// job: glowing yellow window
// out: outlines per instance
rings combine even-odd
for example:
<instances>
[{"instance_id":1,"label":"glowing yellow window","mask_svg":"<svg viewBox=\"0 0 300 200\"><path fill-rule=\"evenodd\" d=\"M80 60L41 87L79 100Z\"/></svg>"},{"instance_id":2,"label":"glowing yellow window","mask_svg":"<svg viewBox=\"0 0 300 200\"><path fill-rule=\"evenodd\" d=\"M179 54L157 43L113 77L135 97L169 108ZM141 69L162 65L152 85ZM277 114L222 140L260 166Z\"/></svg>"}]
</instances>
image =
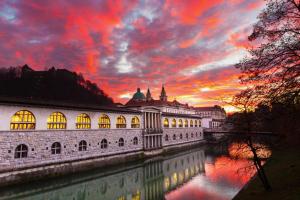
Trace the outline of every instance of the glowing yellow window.
<instances>
[{"instance_id":1,"label":"glowing yellow window","mask_svg":"<svg viewBox=\"0 0 300 200\"><path fill-rule=\"evenodd\" d=\"M179 119L178 126L182 128L183 127L183 123L182 119Z\"/></svg>"},{"instance_id":2,"label":"glowing yellow window","mask_svg":"<svg viewBox=\"0 0 300 200\"><path fill-rule=\"evenodd\" d=\"M131 128L140 128L140 123L139 118L135 116L135 117L132 118L131 123Z\"/></svg>"},{"instance_id":3,"label":"glowing yellow window","mask_svg":"<svg viewBox=\"0 0 300 200\"><path fill-rule=\"evenodd\" d=\"M66 129L67 121L65 115L60 112L54 112L48 117L47 122L47 128L50 129Z\"/></svg>"},{"instance_id":4,"label":"glowing yellow window","mask_svg":"<svg viewBox=\"0 0 300 200\"><path fill-rule=\"evenodd\" d=\"M89 116L87 114L83 113L79 115L76 118L76 128L79 129L90 129L91 127L91 120Z\"/></svg>"},{"instance_id":5,"label":"glowing yellow window","mask_svg":"<svg viewBox=\"0 0 300 200\"><path fill-rule=\"evenodd\" d=\"M99 124L98 122L99 128L110 128L111 124L110 123L110 119L107 115L103 114L102 114L99 119Z\"/></svg>"},{"instance_id":6,"label":"glowing yellow window","mask_svg":"<svg viewBox=\"0 0 300 200\"><path fill-rule=\"evenodd\" d=\"M198 122L199 121L195 120L195 127L198 127Z\"/></svg>"},{"instance_id":7,"label":"glowing yellow window","mask_svg":"<svg viewBox=\"0 0 300 200\"><path fill-rule=\"evenodd\" d=\"M184 127L188 127L188 120L185 120L184 125Z\"/></svg>"},{"instance_id":8,"label":"glowing yellow window","mask_svg":"<svg viewBox=\"0 0 300 200\"><path fill-rule=\"evenodd\" d=\"M190 120L190 127L193 127L193 120Z\"/></svg>"},{"instance_id":9,"label":"glowing yellow window","mask_svg":"<svg viewBox=\"0 0 300 200\"><path fill-rule=\"evenodd\" d=\"M126 128L126 120L124 116L119 116L117 119L116 128Z\"/></svg>"},{"instance_id":10,"label":"glowing yellow window","mask_svg":"<svg viewBox=\"0 0 300 200\"><path fill-rule=\"evenodd\" d=\"M173 119L172 122L172 128L176 128L176 119Z\"/></svg>"},{"instance_id":11,"label":"glowing yellow window","mask_svg":"<svg viewBox=\"0 0 300 200\"><path fill-rule=\"evenodd\" d=\"M164 128L169 128L169 121L166 117L164 120Z\"/></svg>"},{"instance_id":12,"label":"glowing yellow window","mask_svg":"<svg viewBox=\"0 0 300 200\"><path fill-rule=\"evenodd\" d=\"M35 129L35 119L34 115L30 111L24 110L20 110L13 115L11 119L10 128L12 130L30 130Z\"/></svg>"}]
</instances>

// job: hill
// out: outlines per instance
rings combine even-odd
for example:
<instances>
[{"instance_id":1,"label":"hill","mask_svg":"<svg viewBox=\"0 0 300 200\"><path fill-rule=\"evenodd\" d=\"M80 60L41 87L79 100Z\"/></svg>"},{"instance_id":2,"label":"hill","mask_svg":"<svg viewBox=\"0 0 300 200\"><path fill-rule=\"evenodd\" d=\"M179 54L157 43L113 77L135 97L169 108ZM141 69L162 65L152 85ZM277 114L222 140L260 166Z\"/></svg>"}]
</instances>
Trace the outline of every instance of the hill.
<instances>
[{"instance_id":1,"label":"hill","mask_svg":"<svg viewBox=\"0 0 300 200\"><path fill-rule=\"evenodd\" d=\"M9 97L13 97L37 100L44 100L82 104L103 105L114 105L112 98L108 97L96 84L84 79L83 75L64 69L56 69L53 67L46 71L36 71L32 69L27 65L22 66L24 67L20 67L0 68L0 96Z\"/></svg>"}]
</instances>

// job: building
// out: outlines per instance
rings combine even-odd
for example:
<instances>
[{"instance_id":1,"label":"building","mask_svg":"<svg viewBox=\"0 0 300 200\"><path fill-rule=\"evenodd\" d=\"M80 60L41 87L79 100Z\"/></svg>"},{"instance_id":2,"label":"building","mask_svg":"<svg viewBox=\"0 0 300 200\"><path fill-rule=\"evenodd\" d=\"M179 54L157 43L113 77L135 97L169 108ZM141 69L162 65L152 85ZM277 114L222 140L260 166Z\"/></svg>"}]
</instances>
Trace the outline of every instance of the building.
<instances>
[{"instance_id":1,"label":"building","mask_svg":"<svg viewBox=\"0 0 300 200\"><path fill-rule=\"evenodd\" d=\"M197 115L201 116L203 119L203 123L204 127L213 128L221 128L225 122L226 116L226 114L225 109L217 105L214 106L210 107L196 107L194 108Z\"/></svg>"},{"instance_id":2,"label":"building","mask_svg":"<svg viewBox=\"0 0 300 200\"><path fill-rule=\"evenodd\" d=\"M107 107L84 105L75 105L52 102L44 102L29 100L5 98L0 98L0 114L1 118L0 129L0 173L7 173L14 172L14 178L10 177L13 181L18 171L43 167L42 173L50 173L53 168L59 168L62 164L67 163L83 166L87 163L98 163L102 166L108 163L103 161L110 157L115 163L128 158L134 159L144 155L148 156L161 153L165 150L198 144L203 141L203 131L201 125L201 117L190 107L175 101L167 101L166 89L162 88L160 100L153 100L149 89L146 96L138 89L131 100L124 107ZM72 165L72 169L63 169L65 170L76 171ZM27 171L30 175L33 171Z\"/></svg>"}]
</instances>

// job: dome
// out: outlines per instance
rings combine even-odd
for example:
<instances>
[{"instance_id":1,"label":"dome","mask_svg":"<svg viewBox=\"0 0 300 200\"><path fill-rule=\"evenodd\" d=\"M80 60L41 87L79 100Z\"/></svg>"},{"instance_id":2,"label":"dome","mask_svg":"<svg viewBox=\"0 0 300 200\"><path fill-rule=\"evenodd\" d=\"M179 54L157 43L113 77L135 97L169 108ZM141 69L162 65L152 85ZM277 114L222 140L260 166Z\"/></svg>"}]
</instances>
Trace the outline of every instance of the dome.
<instances>
[{"instance_id":1,"label":"dome","mask_svg":"<svg viewBox=\"0 0 300 200\"><path fill-rule=\"evenodd\" d=\"M140 91L140 88L137 88L137 92L134 94L132 99L135 100L139 101L143 101L147 99L146 98L144 94Z\"/></svg>"}]
</instances>

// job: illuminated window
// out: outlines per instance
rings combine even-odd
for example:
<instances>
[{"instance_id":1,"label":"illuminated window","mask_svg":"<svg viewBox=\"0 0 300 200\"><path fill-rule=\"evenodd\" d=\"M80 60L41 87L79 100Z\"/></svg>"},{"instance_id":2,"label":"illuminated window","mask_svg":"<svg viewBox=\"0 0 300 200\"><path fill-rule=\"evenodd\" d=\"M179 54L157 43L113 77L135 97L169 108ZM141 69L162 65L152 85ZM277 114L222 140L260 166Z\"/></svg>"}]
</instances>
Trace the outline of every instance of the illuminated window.
<instances>
[{"instance_id":1,"label":"illuminated window","mask_svg":"<svg viewBox=\"0 0 300 200\"><path fill-rule=\"evenodd\" d=\"M62 113L58 112L54 112L48 117L47 122L47 128L50 129L66 129L67 122L66 118Z\"/></svg>"},{"instance_id":2,"label":"illuminated window","mask_svg":"<svg viewBox=\"0 0 300 200\"><path fill-rule=\"evenodd\" d=\"M181 129L183 127L183 123L182 119L179 119L178 125Z\"/></svg>"},{"instance_id":3,"label":"illuminated window","mask_svg":"<svg viewBox=\"0 0 300 200\"><path fill-rule=\"evenodd\" d=\"M126 128L126 120L124 116L119 116L117 119L116 128Z\"/></svg>"},{"instance_id":4,"label":"illuminated window","mask_svg":"<svg viewBox=\"0 0 300 200\"><path fill-rule=\"evenodd\" d=\"M199 127L201 127L201 120L199 120Z\"/></svg>"},{"instance_id":5,"label":"illuminated window","mask_svg":"<svg viewBox=\"0 0 300 200\"><path fill-rule=\"evenodd\" d=\"M188 127L188 120L185 120L184 123L184 127Z\"/></svg>"},{"instance_id":6,"label":"illuminated window","mask_svg":"<svg viewBox=\"0 0 300 200\"><path fill-rule=\"evenodd\" d=\"M61 152L61 144L58 142L56 142L52 144L51 149L51 153L54 154L60 154Z\"/></svg>"},{"instance_id":7,"label":"illuminated window","mask_svg":"<svg viewBox=\"0 0 300 200\"><path fill-rule=\"evenodd\" d=\"M132 194L132 196L131 200L141 200L141 195L140 191L136 191L138 192Z\"/></svg>"},{"instance_id":8,"label":"illuminated window","mask_svg":"<svg viewBox=\"0 0 300 200\"><path fill-rule=\"evenodd\" d=\"M124 145L124 139L122 138L120 138L118 143L119 147L123 147Z\"/></svg>"},{"instance_id":9,"label":"illuminated window","mask_svg":"<svg viewBox=\"0 0 300 200\"><path fill-rule=\"evenodd\" d=\"M101 149L106 149L108 146L107 140L105 139L104 138L101 142Z\"/></svg>"},{"instance_id":10,"label":"illuminated window","mask_svg":"<svg viewBox=\"0 0 300 200\"><path fill-rule=\"evenodd\" d=\"M193 127L193 120L190 120L190 127Z\"/></svg>"},{"instance_id":11,"label":"illuminated window","mask_svg":"<svg viewBox=\"0 0 300 200\"><path fill-rule=\"evenodd\" d=\"M87 149L87 142L83 140L79 142L79 151L86 151Z\"/></svg>"},{"instance_id":12,"label":"illuminated window","mask_svg":"<svg viewBox=\"0 0 300 200\"><path fill-rule=\"evenodd\" d=\"M198 127L198 122L199 121L195 120L195 127Z\"/></svg>"},{"instance_id":13,"label":"illuminated window","mask_svg":"<svg viewBox=\"0 0 300 200\"><path fill-rule=\"evenodd\" d=\"M17 146L15 150L15 153L14 157L18 159L19 158L26 158L28 155L28 148L25 144L21 144Z\"/></svg>"},{"instance_id":14,"label":"illuminated window","mask_svg":"<svg viewBox=\"0 0 300 200\"><path fill-rule=\"evenodd\" d=\"M110 128L111 124L110 126L110 119L107 115L103 114L102 114L99 119L99 124L98 122L99 128L108 128L106 129Z\"/></svg>"},{"instance_id":15,"label":"illuminated window","mask_svg":"<svg viewBox=\"0 0 300 200\"><path fill-rule=\"evenodd\" d=\"M136 137L134 137L133 142L134 145L137 145L138 143L138 138Z\"/></svg>"},{"instance_id":16,"label":"illuminated window","mask_svg":"<svg viewBox=\"0 0 300 200\"><path fill-rule=\"evenodd\" d=\"M169 128L169 121L166 117L164 120L164 128Z\"/></svg>"},{"instance_id":17,"label":"illuminated window","mask_svg":"<svg viewBox=\"0 0 300 200\"><path fill-rule=\"evenodd\" d=\"M90 129L91 127L91 120L89 116L87 114L83 113L79 115L76 118L76 128L79 129Z\"/></svg>"},{"instance_id":18,"label":"illuminated window","mask_svg":"<svg viewBox=\"0 0 300 200\"><path fill-rule=\"evenodd\" d=\"M131 128L140 128L140 123L139 118L135 116L135 117L132 118L131 123Z\"/></svg>"},{"instance_id":19,"label":"illuminated window","mask_svg":"<svg viewBox=\"0 0 300 200\"><path fill-rule=\"evenodd\" d=\"M176 128L176 119L173 119L172 122L172 128Z\"/></svg>"},{"instance_id":20,"label":"illuminated window","mask_svg":"<svg viewBox=\"0 0 300 200\"><path fill-rule=\"evenodd\" d=\"M13 130L30 130L35 129L35 118L33 114L29 111L25 110L21 110L17 112L12 116L12 117L10 125L10 129Z\"/></svg>"}]
</instances>

